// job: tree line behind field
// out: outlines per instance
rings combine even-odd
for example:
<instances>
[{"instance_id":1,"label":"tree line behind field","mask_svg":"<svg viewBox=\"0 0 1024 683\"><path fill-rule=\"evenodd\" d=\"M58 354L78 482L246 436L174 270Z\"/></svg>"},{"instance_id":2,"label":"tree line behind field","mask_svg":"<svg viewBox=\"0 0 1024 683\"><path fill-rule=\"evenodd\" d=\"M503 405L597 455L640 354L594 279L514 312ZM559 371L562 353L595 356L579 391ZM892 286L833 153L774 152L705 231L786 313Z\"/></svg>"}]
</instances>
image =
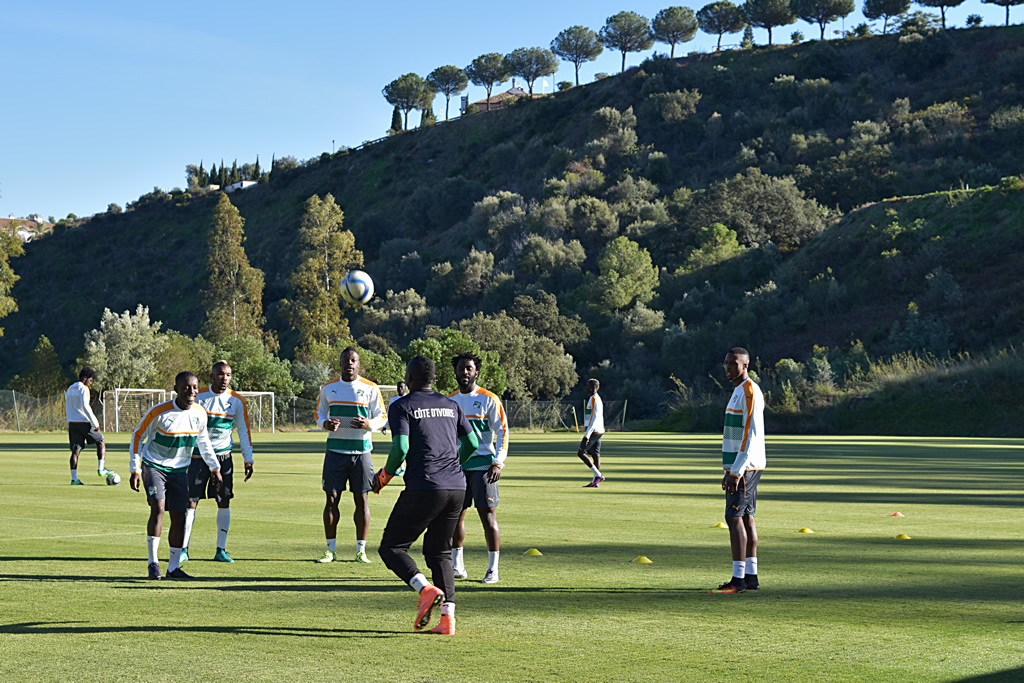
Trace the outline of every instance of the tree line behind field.
<instances>
[{"instance_id":1,"label":"tree line behind field","mask_svg":"<svg viewBox=\"0 0 1024 683\"><path fill-rule=\"evenodd\" d=\"M683 59L653 58L625 74L481 117L471 117L273 172L272 181L235 195L172 192L146 197L122 213L97 216L30 244L25 255L10 261L22 279L10 291L21 310L4 319L8 334L0 351L8 375L26 376L29 355L44 334L51 341L66 377L85 352L86 332L125 318L141 320L140 303L168 338L153 358L202 366L208 356L263 359L248 388L304 393L334 372L339 350L351 342L361 347L368 376L392 384L410 353L427 352L441 361L462 348L484 351L497 371L486 380L507 397L553 399L578 396L581 379L596 375L611 398L629 398L631 417L659 417L679 402L680 384L698 398L719 391L721 350L740 343L754 351L774 410L814 411L828 401L846 401L852 355L877 363L903 353L937 358L1017 343L1021 333L1016 255L1021 233L1020 161L1013 152L1024 138L1018 86L1024 74L1018 27L949 32L928 31ZM353 266L369 271L377 286L377 298L358 310L341 305L334 287ZM215 235L232 237L212 263ZM213 276L235 281L229 298ZM66 283L46 277L55 268L69 274ZM881 202L899 195L928 195L916 200ZM993 260L993 242L1007 256ZM118 258L120 244L133 258ZM332 273L312 268L330 262Z\"/></svg>"}]
</instances>

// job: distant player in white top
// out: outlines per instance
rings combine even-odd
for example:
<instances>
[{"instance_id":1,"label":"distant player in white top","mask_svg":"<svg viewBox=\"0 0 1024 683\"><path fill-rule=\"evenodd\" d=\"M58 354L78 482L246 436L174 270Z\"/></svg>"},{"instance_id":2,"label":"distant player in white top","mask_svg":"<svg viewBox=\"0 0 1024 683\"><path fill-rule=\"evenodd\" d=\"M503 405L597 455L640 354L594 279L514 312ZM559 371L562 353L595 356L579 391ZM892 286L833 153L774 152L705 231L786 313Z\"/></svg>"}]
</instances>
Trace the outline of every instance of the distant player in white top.
<instances>
[{"instance_id":1,"label":"distant player in white top","mask_svg":"<svg viewBox=\"0 0 1024 683\"><path fill-rule=\"evenodd\" d=\"M725 412L722 453L722 465L725 472L720 486L726 491L726 506L725 517L730 533L733 571L731 580L708 592L720 594L732 594L759 589L756 552L758 539L755 522L757 487L766 463L765 439L763 421L764 399L761 390L748 376L750 356L744 348L734 347L727 353L724 363L725 374L735 387Z\"/></svg>"},{"instance_id":2,"label":"distant player in white top","mask_svg":"<svg viewBox=\"0 0 1024 683\"><path fill-rule=\"evenodd\" d=\"M396 385L396 395L390 397L388 403L387 409L390 410L391 405L407 394L407 384L403 381L399 381ZM387 433L388 426L387 421L381 429L381 433Z\"/></svg>"},{"instance_id":3,"label":"distant player in white top","mask_svg":"<svg viewBox=\"0 0 1024 683\"><path fill-rule=\"evenodd\" d=\"M137 492L145 488L150 514L147 526L149 558L149 579L162 579L157 556L165 511L170 514L171 524L169 535L170 551L167 578L192 579L179 567L184 538L184 523L188 502L188 483L187 472L193 450L196 446L210 469L216 488L221 486L219 464L209 437L206 411L194 402L199 393L198 380L194 374L186 371L178 374L175 379L176 398L153 407L141 420L132 435L130 463L130 487Z\"/></svg>"},{"instance_id":4,"label":"distant player in white top","mask_svg":"<svg viewBox=\"0 0 1024 683\"><path fill-rule=\"evenodd\" d=\"M387 419L382 397L376 384L359 376L360 362L359 355L355 347L346 347L341 354L341 378L321 388L317 409L317 424L329 432L322 474L322 486L326 496L323 518L327 549L317 562L325 563L337 560L336 541L340 495L347 487L352 493L355 509L353 518L356 530L356 562L371 563L365 551L370 515L367 494L371 489L374 474L371 454L372 448L372 433L380 428Z\"/></svg>"},{"instance_id":5,"label":"distant player in white top","mask_svg":"<svg viewBox=\"0 0 1024 683\"><path fill-rule=\"evenodd\" d=\"M253 475L253 455L247 410L244 399L229 388L233 372L227 361L221 360L213 365L211 373L211 384L198 395L196 402L206 410L208 415L208 431L219 462L223 481L219 490L215 489L211 480L210 470L197 449L193 451L191 463L188 470L190 504L186 513L184 546L181 562L189 561L188 550L197 507L200 500L209 497L214 498L218 504L217 519L218 532L216 552L212 560L230 563L234 561L226 549L227 537L230 525L230 501L233 497L233 487L232 430L237 429L244 462L245 482Z\"/></svg>"},{"instance_id":6,"label":"distant player in white top","mask_svg":"<svg viewBox=\"0 0 1024 683\"><path fill-rule=\"evenodd\" d=\"M71 485L85 485L77 478L77 467L79 455L86 444L96 444L98 463L97 474L101 477L105 477L113 472L105 468L105 445L103 436L99 429L99 423L90 406L90 388L95 378L95 371L89 367L83 367L79 374L79 381L73 384L67 389L65 397L65 407L71 453L70 459Z\"/></svg>"},{"instance_id":7,"label":"distant player in white top","mask_svg":"<svg viewBox=\"0 0 1024 683\"><path fill-rule=\"evenodd\" d=\"M452 541L452 559L455 578L468 578L464 562L463 549L466 533L464 521L468 508L475 506L482 524L488 549L488 567L482 580L486 584L494 584L499 582L498 568L500 545L500 532L496 517L496 509L499 503L498 484L507 455L509 430L505 413L498 396L492 392L476 385L482 362L478 356L467 352L454 357L452 361L459 389L448 396L461 407L479 441L478 449L462 466L466 479L466 494L461 514Z\"/></svg>"},{"instance_id":8,"label":"distant player in white top","mask_svg":"<svg viewBox=\"0 0 1024 683\"><path fill-rule=\"evenodd\" d=\"M605 430L603 414L603 403L598 393L601 383L596 379L589 379L586 385L586 396L584 404L584 415L585 433L581 441L578 452L578 456L593 473L593 481L583 486L587 488L597 488L600 483L605 481L605 477L600 472L600 459L601 439Z\"/></svg>"}]
</instances>

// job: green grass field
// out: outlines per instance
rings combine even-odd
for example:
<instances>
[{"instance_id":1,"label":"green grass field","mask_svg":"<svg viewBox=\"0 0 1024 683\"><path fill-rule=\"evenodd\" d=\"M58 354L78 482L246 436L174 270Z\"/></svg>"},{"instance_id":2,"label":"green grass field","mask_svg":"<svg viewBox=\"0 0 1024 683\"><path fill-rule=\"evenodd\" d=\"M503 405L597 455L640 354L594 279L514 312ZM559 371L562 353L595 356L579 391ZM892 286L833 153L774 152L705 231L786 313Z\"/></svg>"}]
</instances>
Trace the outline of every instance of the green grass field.
<instances>
[{"instance_id":1,"label":"green grass field","mask_svg":"<svg viewBox=\"0 0 1024 683\"><path fill-rule=\"evenodd\" d=\"M501 584L481 585L487 552L476 516L468 520L467 561L471 579L458 582L458 636L446 638L411 632L416 596L384 568L375 551L386 519L402 485L399 478L372 502L371 565L313 563L323 550L320 434L256 435L256 477L237 488L228 547L238 561L232 565L214 564L215 504L201 503L186 569L199 578L190 583L146 581L145 500L126 485L107 487L94 475L94 457L84 454L80 468L88 487L70 488L64 434L0 434L0 680L167 679L614 680L998 680L1024 678L1024 544L1021 539L1024 442L1018 440L848 437L769 437L769 464L759 496L761 592L730 596L706 594L731 573L727 530L713 528L723 515L718 437L611 433L603 444L606 481L598 490L580 488L590 475L575 457L575 435L515 435L501 487ZM127 435L112 435L108 466L127 476ZM347 499L338 548L347 560L355 549ZM373 456L378 466L385 460L386 436ZM160 556L166 569L166 530ZM535 546L543 557L522 555ZM654 564L632 563L641 554Z\"/></svg>"}]
</instances>

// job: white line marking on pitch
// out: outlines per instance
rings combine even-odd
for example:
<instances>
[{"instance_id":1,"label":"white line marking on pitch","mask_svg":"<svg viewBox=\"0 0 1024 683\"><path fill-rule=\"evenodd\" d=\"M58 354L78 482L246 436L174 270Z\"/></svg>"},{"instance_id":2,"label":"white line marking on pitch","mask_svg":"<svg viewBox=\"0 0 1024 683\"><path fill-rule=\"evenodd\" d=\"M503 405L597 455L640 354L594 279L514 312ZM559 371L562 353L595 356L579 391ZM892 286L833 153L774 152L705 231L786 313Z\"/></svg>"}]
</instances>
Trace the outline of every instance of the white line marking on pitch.
<instances>
[{"instance_id":1,"label":"white line marking on pitch","mask_svg":"<svg viewBox=\"0 0 1024 683\"><path fill-rule=\"evenodd\" d=\"M40 537L26 537L0 538L0 542L5 542L25 540L43 540L62 539L86 537L116 536L119 535L139 535L143 533L142 531L137 531L133 532L123 532L96 534L83 534Z\"/></svg>"},{"instance_id":2,"label":"white line marking on pitch","mask_svg":"<svg viewBox=\"0 0 1024 683\"><path fill-rule=\"evenodd\" d=\"M98 522L79 520L53 519L43 518L20 517L5 516L0 516L0 520L10 520L33 521L48 522L65 523L88 524L110 526L135 526L135 525L119 523Z\"/></svg>"}]
</instances>

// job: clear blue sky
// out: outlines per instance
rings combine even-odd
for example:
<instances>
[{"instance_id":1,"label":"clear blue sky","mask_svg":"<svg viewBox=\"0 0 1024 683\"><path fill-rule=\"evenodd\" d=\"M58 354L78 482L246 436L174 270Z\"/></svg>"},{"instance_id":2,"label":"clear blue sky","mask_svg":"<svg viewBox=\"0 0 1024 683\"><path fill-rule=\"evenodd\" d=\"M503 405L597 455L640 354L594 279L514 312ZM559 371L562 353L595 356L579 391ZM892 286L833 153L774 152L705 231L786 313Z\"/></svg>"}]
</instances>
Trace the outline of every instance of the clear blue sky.
<instances>
[{"instance_id":1,"label":"clear blue sky","mask_svg":"<svg viewBox=\"0 0 1024 683\"><path fill-rule=\"evenodd\" d=\"M465 66L481 54L534 46L548 47L557 32L576 23L598 30L609 16L626 9L651 17L674 0L597 0L569 3L525 0L509 3L454 0L444 3L386 0L374 2L175 2L37 2L9 3L4 9L3 72L4 107L0 108L0 215L84 216L103 211L111 201L123 205L156 187L167 190L185 185L185 164L260 160L265 168L273 155L308 159L340 145L352 146L382 136L391 123L391 109L380 93L386 83L410 71L424 76L440 65ZM1004 8L969 0L947 11L947 26L962 27L971 12L984 16L984 25L1003 25ZM591 82L596 72L617 73L622 56L609 50L581 70L581 82ZM787 42L795 29L815 38L819 29L801 22L774 30L775 42ZM715 38L701 33L676 52L713 51ZM658 43L652 51L628 55L627 66L637 64L655 50L668 53L668 46ZM573 80L573 66L563 62L554 80ZM858 0L858 10L844 21L848 30L863 21ZM1011 9L1011 22L1024 21L1024 6ZM483 99L483 89L470 85L469 97ZM757 28L754 40L767 43L766 31ZM444 98L437 98L434 109L443 117ZM697 10L711 0L684 3ZM723 42L739 43L737 34L723 38Z\"/></svg>"}]
</instances>

